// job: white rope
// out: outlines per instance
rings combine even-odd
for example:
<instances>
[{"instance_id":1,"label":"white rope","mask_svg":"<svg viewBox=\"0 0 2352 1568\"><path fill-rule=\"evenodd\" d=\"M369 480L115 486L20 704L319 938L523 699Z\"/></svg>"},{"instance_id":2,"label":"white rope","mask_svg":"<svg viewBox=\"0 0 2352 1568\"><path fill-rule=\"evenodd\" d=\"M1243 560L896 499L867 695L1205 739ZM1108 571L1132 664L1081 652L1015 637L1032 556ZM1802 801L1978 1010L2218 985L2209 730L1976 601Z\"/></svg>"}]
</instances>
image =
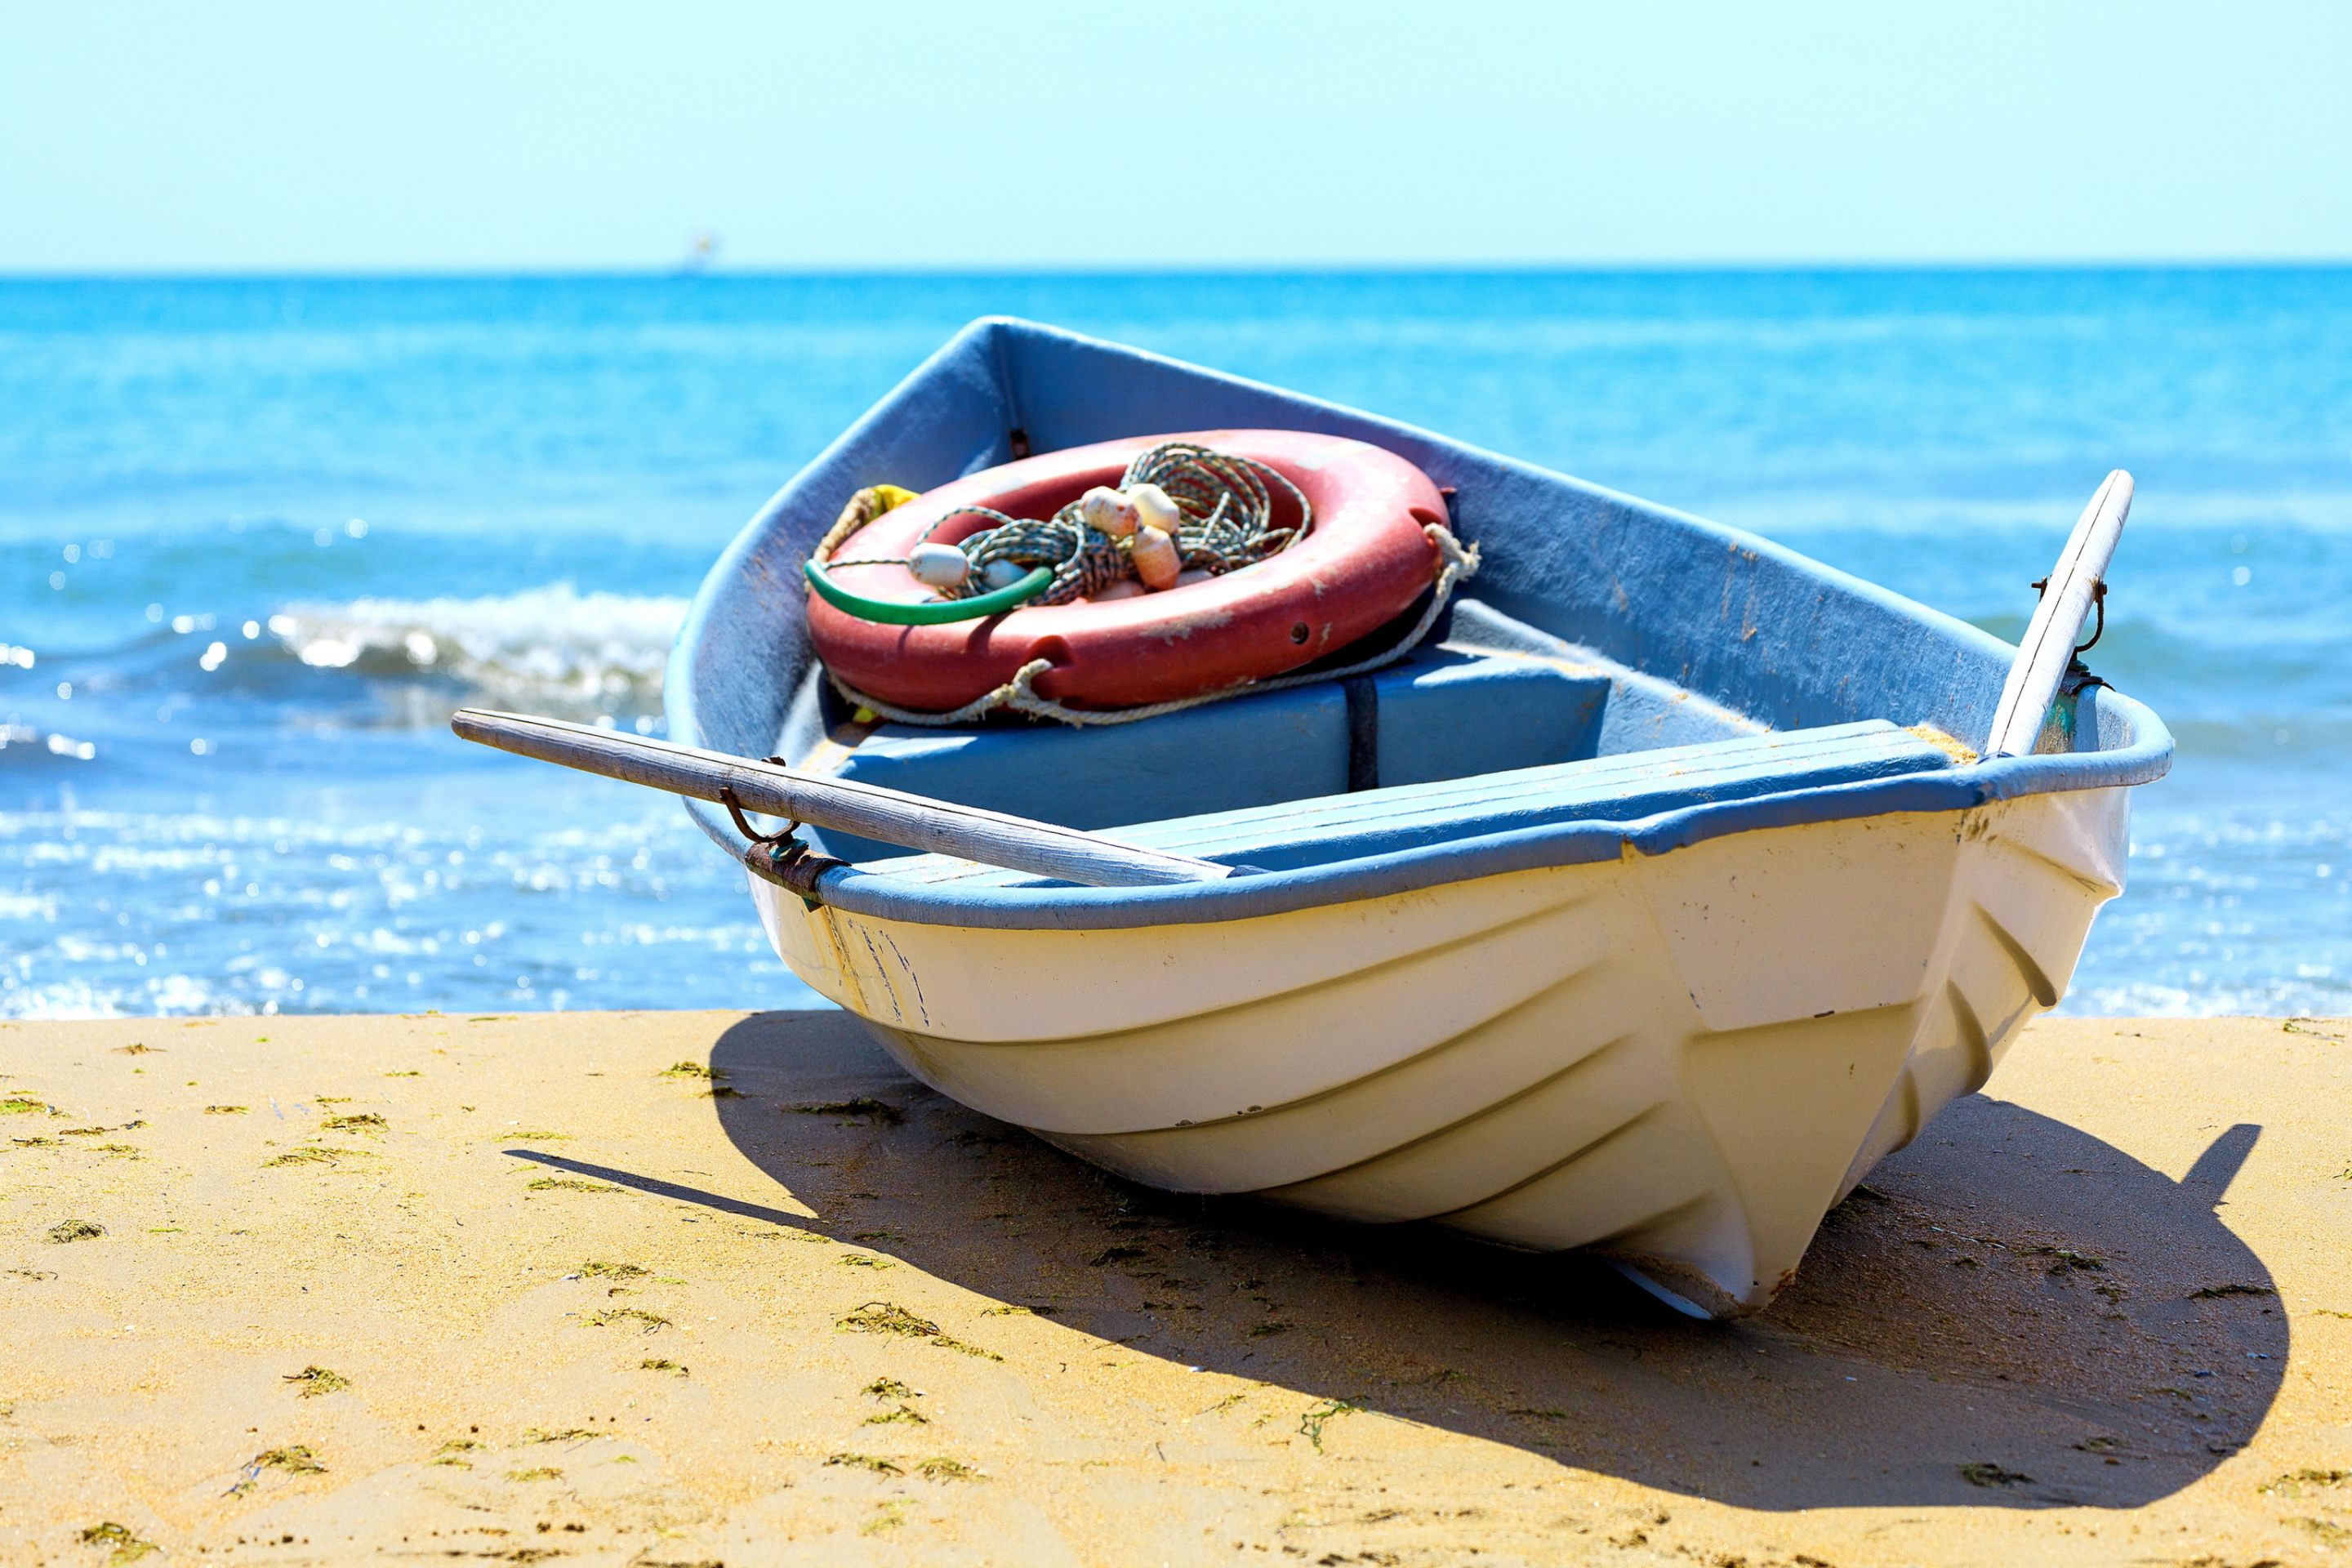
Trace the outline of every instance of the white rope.
<instances>
[{"instance_id":1,"label":"white rope","mask_svg":"<svg viewBox=\"0 0 2352 1568\"><path fill-rule=\"evenodd\" d=\"M1358 664L1338 669L1299 673L1263 681L1246 682L1214 692L1133 708L1095 710L1072 709L1036 694L1033 683L1054 666L1043 658L1025 663L1011 680L952 712L937 713L897 708L852 688L828 669L827 678L843 699L895 723L940 728L971 722L996 710L1011 710L1077 726L1129 723L1234 698L1273 692L1320 681L1346 679L1398 662L1416 647L1440 616L1457 584L1475 574L1480 563L1477 545L1465 545L1443 524L1429 523L1423 531L1444 560L1429 605L1412 631L1399 644Z\"/></svg>"}]
</instances>

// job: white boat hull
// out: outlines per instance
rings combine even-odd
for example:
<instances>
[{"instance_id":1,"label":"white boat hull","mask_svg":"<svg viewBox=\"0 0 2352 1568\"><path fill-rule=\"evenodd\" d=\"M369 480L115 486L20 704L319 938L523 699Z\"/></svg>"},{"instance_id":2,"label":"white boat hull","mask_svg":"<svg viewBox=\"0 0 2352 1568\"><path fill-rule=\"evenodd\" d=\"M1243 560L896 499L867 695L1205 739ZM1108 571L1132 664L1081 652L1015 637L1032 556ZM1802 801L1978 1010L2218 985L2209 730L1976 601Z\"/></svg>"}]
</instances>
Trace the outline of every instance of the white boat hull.
<instances>
[{"instance_id":1,"label":"white boat hull","mask_svg":"<svg viewBox=\"0 0 2352 1568\"><path fill-rule=\"evenodd\" d=\"M1517 1248L1596 1248L1684 1310L1723 1317L1761 1309L1792 1275L1823 1213L1948 1101L1980 1086L2021 1026L2063 994L2098 906L2122 890L2128 808L2126 789L2032 795L1958 811L1895 814L1734 833L1654 856L1526 870L1248 920L1105 930L988 930L875 918L803 901L774 883L750 879L768 935L795 974L863 1019L904 1067L940 1091L1139 1182L1179 1191L1251 1194L1359 1222L1431 1221Z\"/></svg>"}]
</instances>

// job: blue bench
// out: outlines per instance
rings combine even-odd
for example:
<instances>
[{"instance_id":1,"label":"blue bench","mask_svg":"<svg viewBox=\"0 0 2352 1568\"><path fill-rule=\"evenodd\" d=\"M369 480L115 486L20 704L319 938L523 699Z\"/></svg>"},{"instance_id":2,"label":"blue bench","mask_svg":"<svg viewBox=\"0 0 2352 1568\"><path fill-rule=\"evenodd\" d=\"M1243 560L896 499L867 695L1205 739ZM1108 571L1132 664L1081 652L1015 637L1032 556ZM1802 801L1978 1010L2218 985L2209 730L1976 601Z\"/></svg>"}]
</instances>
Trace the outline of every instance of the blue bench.
<instances>
[{"instance_id":1,"label":"blue bench","mask_svg":"<svg viewBox=\"0 0 2352 1568\"><path fill-rule=\"evenodd\" d=\"M1927 772L1953 765L1957 759L1947 746L1883 720L1732 739L1194 815L1118 827L1107 835L1125 842L1270 870L1331 863L1531 827L1577 821L1630 821L1680 807ZM1038 878L928 854L865 864L860 869L877 876L971 887L1048 886Z\"/></svg>"},{"instance_id":2,"label":"blue bench","mask_svg":"<svg viewBox=\"0 0 2352 1568\"><path fill-rule=\"evenodd\" d=\"M833 771L836 776L1089 831L1139 822L1343 795L1351 785L1351 752L1364 725L1363 697L1371 698L1372 781L1396 786L1471 777L1595 755L1612 677L1550 658L1429 647L1397 666L1368 676L1352 721L1346 687L1330 681L1201 707L1133 724L1076 729L1022 723L946 731L887 725L868 735ZM824 851L860 864L907 855L904 849L845 835L817 835Z\"/></svg>"}]
</instances>

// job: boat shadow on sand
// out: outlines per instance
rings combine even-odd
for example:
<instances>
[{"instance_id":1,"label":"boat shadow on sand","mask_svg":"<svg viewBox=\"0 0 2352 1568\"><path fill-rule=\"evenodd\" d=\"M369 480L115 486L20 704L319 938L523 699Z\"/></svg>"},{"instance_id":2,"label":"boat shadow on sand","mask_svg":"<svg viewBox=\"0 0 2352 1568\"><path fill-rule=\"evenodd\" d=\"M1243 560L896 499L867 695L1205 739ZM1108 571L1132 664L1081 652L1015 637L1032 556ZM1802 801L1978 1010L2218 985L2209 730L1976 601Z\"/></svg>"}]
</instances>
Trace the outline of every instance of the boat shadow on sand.
<instances>
[{"instance_id":1,"label":"boat shadow on sand","mask_svg":"<svg viewBox=\"0 0 2352 1568\"><path fill-rule=\"evenodd\" d=\"M762 1215L842 1237L887 1231L883 1249L944 1279L1147 1355L1244 1376L1543 1455L1567 1465L1737 1505L1774 1510L1847 1505L2134 1506L2186 1487L2251 1437L2278 1391L2288 1353L2288 1323L2265 1268L2215 1212L2261 1130L2229 1128L2179 1184L2072 1126L1979 1094L1959 1101L1828 1217L1796 1281L1767 1313L1728 1325L1683 1320L1591 1258L1507 1254L1428 1226L1356 1227L1247 1201L1167 1195L1121 1181L928 1090L893 1064L846 1014L780 1012L746 1018L714 1042L709 1065L730 1092L714 1102L731 1142L822 1217Z\"/></svg>"}]
</instances>

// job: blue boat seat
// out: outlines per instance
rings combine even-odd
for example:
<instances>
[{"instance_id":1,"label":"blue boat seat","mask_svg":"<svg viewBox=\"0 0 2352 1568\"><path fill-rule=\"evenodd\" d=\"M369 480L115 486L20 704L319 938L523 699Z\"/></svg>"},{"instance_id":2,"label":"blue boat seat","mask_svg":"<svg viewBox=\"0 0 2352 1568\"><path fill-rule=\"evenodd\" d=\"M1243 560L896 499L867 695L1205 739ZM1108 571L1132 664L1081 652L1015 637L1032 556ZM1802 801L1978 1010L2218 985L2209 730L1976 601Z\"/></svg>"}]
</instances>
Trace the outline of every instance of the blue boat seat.
<instances>
[{"instance_id":1,"label":"blue boat seat","mask_svg":"<svg viewBox=\"0 0 2352 1568\"><path fill-rule=\"evenodd\" d=\"M1612 690L1611 676L1556 658L1431 647L1370 677L1353 714L1344 684L1326 681L1168 714L1139 724L1079 728L1019 724L940 730L886 724L866 737L832 769L835 776L1090 831L1120 825L1343 795L1354 784L1406 785L1472 777L1596 755ZM898 847L836 833L813 836L825 853L862 864L908 854ZM1370 742L1370 780L1360 756L1351 759L1351 742ZM1374 718L1365 725L1365 694Z\"/></svg>"},{"instance_id":2,"label":"blue boat seat","mask_svg":"<svg viewBox=\"0 0 2352 1568\"><path fill-rule=\"evenodd\" d=\"M1579 821L1629 821L1691 805L1916 773L1954 765L1951 744L1881 720L1744 737L1209 813L1119 827L1107 835L1123 842L1270 870L1326 864L1521 829ZM875 875L967 886L1044 886L1045 879L946 857L909 856L859 868Z\"/></svg>"}]
</instances>

